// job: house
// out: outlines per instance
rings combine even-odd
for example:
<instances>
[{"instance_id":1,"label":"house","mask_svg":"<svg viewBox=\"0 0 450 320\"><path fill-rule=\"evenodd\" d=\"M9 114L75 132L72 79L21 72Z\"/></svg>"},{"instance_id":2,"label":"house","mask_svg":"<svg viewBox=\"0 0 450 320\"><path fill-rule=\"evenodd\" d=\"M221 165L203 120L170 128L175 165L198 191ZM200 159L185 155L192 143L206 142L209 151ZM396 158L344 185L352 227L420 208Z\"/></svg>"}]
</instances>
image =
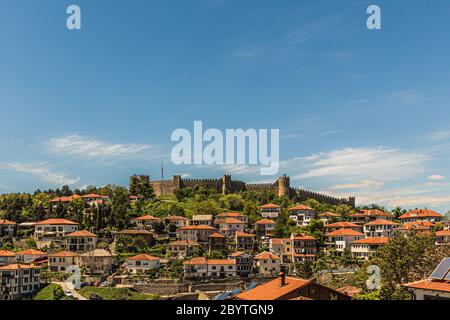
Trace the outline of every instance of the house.
<instances>
[{"instance_id":1,"label":"house","mask_svg":"<svg viewBox=\"0 0 450 320\"><path fill-rule=\"evenodd\" d=\"M72 251L76 252L81 251L89 251L95 249L97 242L97 235L94 234L86 230L79 230L81 231L76 231L67 235L66 236L66 251Z\"/></svg>"},{"instance_id":2,"label":"house","mask_svg":"<svg viewBox=\"0 0 450 320\"><path fill-rule=\"evenodd\" d=\"M242 214L238 212L229 212L225 213L221 213L216 215L216 218L220 220L223 219L230 218L234 218L240 220L246 224L248 224L248 216Z\"/></svg>"},{"instance_id":3,"label":"house","mask_svg":"<svg viewBox=\"0 0 450 320\"><path fill-rule=\"evenodd\" d=\"M160 258L152 256L145 254L140 254L126 259L126 268L128 272L135 274L145 273L147 271L152 270L156 270L160 268Z\"/></svg>"},{"instance_id":4,"label":"house","mask_svg":"<svg viewBox=\"0 0 450 320\"><path fill-rule=\"evenodd\" d=\"M450 301L450 258L448 257L443 259L433 272L428 279L408 283L402 286L412 293L414 300L445 300Z\"/></svg>"},{"instance_id":5,"label":"house","mask_svg":"<svg viewBox=\"0 0 450 320\"><path fill-rule=\"evenodd\" d=\"M12 264L16 262L16 257L15 253L7 250L1 250L0 248L0 266L4 266L10 264Z\"/></svg>"},{"instance_id":6,"label":"house","mask_svg":"<svg viewBox=\"0 0 450 320\"><path fill-rule=\"evenodd\" d=\"M198 225L194 226L188 226L182 227L178 229L178 233L180 234L181 240L191 241L194 242L207 244L210 242L209 241L208 237L213 234L217 232L217 229L210 226L204 225Z\"/></svg>"},{"instance_id":7,"label":"house","mask_svg":"<svg viewBox=\"0 0 450 320\"><path fill-rule=\"evenodd\" d=\"M206 214L204 215L195 215L192 217L191 224L194 225L204 225L213 226L213 216L211 215Z\"/></svg>"},{"instance_id":8,"label":"house","mask_svg":"<svg viewBox=\"0 0 450 320\"><path fill-rule=\"evenodd\" d=\"M436 245L450 245L450 230L441 230L436 232Z\"/></svg>"},{"instance_id":9,"label":"house","mask_svg":"<svg viewBox=\"0 0 450 320\"><path fill-rule=\"evenodd\" d=\"M309 300L350 300L351 297L343 293L319 284L314 280L308 280L290 277L286 277L284 273L280 273L278 278L236 295L235 299L240 300Z\"/></svg>"},{"instance_id":10,"label":"house","mask_svg":"<svg viewBox=\"0 0 450 320\"><path fill-rule=\"evenodd\" d=\"M79 258L79 254L73 252L67 251L62 251L53 254L49 254L48 257L48 262L49 270L52 272L67 272L69 268L69 267L77 265L77 261L76 260L78 256Z\"/></svg>"},{"instance_id":11,"label":"house","mask_svg":"<svg viewBox=\"0 0 450 320\"><path fill-rule=\"evenodd\" d=\"M325 242L327 246L334 249L338 252L342 252L347 249L347 250L351 250L351 243L357 240L364 238L364 234L360 232L356 231L352 229L339 229L334 231L333 231L326 234L326 240Z\"/></svg>"},{"instance_id":12,"label":"house","mask_svg":"<svg viewBox=\"0 0 450 320\"><path fill-rule=\"evenodd\" d=\"M18 262L26 264L30 264L44 259L47 258L47 254L48 253L33 249L28 249L26 250L20 251L16 253L16 258Z\"/></svg>"},{"instance_id":13,"label":"house","mask_svg":"<svg viewBox=\"0 0 450 320\"><path fill-rule=\"evenodd\" d=\"M137 226L135 227L139 230L149 230L153 231L154 229L155 224L160 222L162 220L151 215L146 215L130 220Z\"/></svg>"},{"instance_id":14,"label":"house","mask_svg":"<svg viewBox=\"0 0 450 320\"><path fill-rule=\"evenodd\" d=\"M280 257L281 261L282 269L288 265L292 264L293 255L292 251L293 253L292 239L290 238L271 238L269 241L269 251Z\"/></svg>"},{"instance_id":15,"label":"house","mask_svg":"<svg viewBox=\"0 0 450 320\"><path fill-rule=\"evenodd\" d=\"M407 222L394 229L397 233L404 235L408 235L409 233L413 231L418 232L431 232L432 228L435 224L431 222L424 220L422 221L418 220L418 221L411 222Z\"/></svg>"},{"instance_id":16,"label":"house","mask_svg":"<svg viewBox=\"0 0 450 320\"><path fill-rule=\"evenodd\" d=\"M254 260L253 255L242 251L238 251L233 253L228 256L229 259L234 259L236 262L236 269L237 275L241 276L246 277L251 274L253 274L254 264Z\"/></svg>"},{"instance_id":17,"label":"house","mask_svg":"<svg viewBox=\"0 0 450 320\"><path fill-rule=\"evenodd\" d=\"M169 232L173 232L180 228L184 227L189 225L189 219L185 217L181 216L168 216L162 219L164 220ZM172 225L175 230L174 231L170 230Z\"/></svg>"},{"instance_id":18,"label":"house","mask_svg":"<svg viewBox=\"0 0 450 320\"><path fill-rule=\"evenodd\" d=\"M52 208L56 208L58 204L58 203L62 203L67 204L78 198L82 198L79 195L75 194L70 196L57 197L50 200L50 205L51 203Z\"/></svg>"},{"instance_id":19,"label":"house","mask_svg":"<svg viewBox=\"0 0 450 320\"><path fill-rule=\"evenodd\" d=\"M331 232L340 229L351 229L355 231L361 232L363 231L363 227L362 225L349 222L345 221L340 221L342 222L337 222L328 224L325 226L326 232Z\"/></svg>"},{"instance_id":20,"label":"house","mask_svg":"<svg viewBox=\"0 0 450 320\"><path fill-rule=\"evenodd\" d=\"M255 222L256 234L257 236L261 237L263 236L270 237L273 233L275 229L276 223L275 221L267 219L262 219Z\"/></svg>"},{"instance_id":21,"label":"house","mask_svg":"<svg viewBox=\"0 0 450 320\"><path fill-rule=\"evenodd\" d=\"M207 277L211 279L221 279L233 277L237 277L236 263L236 259L211 259L207 260L208 272Z\"/></svg>"},{"instance_id":22,"label":"house","mask_svg":"<svg viewBox=\"0 0 450 320\"><path fill-rule=\"evenodd\" d=\"M327 212L320 213L318 216L320 220L321 220L325 223L324 224L332 223L330 222L338 220L342 218L341 215L331 212L327 211Z\"/></svg>"},{"instance_id":23,"label":"house","mask_svg":"<svg viewBox=\"0 0 450 320\"><path fill-rule=\"evenodd\" d=\"M297 226L307 226L311 220L313 220L315 216L315 210L305 205L298 205L296 206L288 209L289 213L289 218L294 221L296 222Z\"/></svg>"},{"instance_id":24,"label":"house","mask_svg":"<svg viewBox=\"0 0 450 320\"><path fill-rule=\"evenodd\" d=\"M184 279L189 280L203 280L207 278L208 272L208 266L206 258L202 257L197 257L199 258L193 258L183 263L183 269Z\"/></svg>"},{"instance_id":25,"label":"house","mask_svg":"<svg viewBox=\"0 0 450 320\"><path fill-rule=\"evenodd\" d=\"M222 220L216 220L215 222L218 226L220 234L227 238L231 238L234 237L236 232L243 232L246 224L242 221L234 218L226 218Z\"/></svg>"},{"instance_id":26,"label":"house","mask_svg":"<svg viewBox=\"0 0 450 320\"><path fill-rule=\"evenodd\" d=\"M389 237L393 236L395 228L399 225L398 224L390 220L378 219L379 220L374 220L363 225L363 231L366 237Z\"/></svg>"},{"instance_id":27,"label":"house","mask_svg":"<svg viewBox=\"0 0 450 320\"><path fill-rule=\"evenodd\" d=\"M209 252L213 251L214 250L221 250L226 248L226 238L222 235L216 232L208 236L208 240L209 246L208 245Z\"/></svg>"},{"instance_id":28,"label":"house","mask_svg":"<svg viewBox=\"0 0 450 320\"><path fill-rule=\"evenodd\" d=\"M149 231L145 230L122 230L116 233L116 241L119 236L135 238L143 238L146 242L148 245L152 246L155 242L155 237L153 233Z\"/></svg>"},{"instance_id":29,"label":"house","mask_svg":"<svg viewBox=\"0 0 450 320\"><path fill-rule=\"evenodd\" d=\"M65 236L70 233L77 231L79 227L78 223L69 220L63 219L49 219L36 223L35 226L34 239L39 240L45 238L61 238Z\"/></svg>"},{"instance_id":30,"label":"house","mask_svg":"<svg viewBox=\"0 0 450 320\"><path fill-rule=\"evenodd\" d=\"M96 202L94 201L101 200L105 200L110 198L108 196L104 196L96 194L87 194L80 197L82 198L84 202L89 203Z\"/></svg>"},{"instance_id":31,"label":"house","mask_svg":"<svg viewBox=\"0 0 450 320\"><path fill-rule=\"evenodd\" d=\"M246 233L237 231L235 234L235 240L236 246L235 250L238 251L253 251L255 250L257 246L256 239L256 235L254 234Z\"/></svg>"},{"instance_id":32,"label":"house","mask_svg":"<svg viewBox=\"0 0 450 320\"><path fill-rule=\"evenodd\" d=\"M181 240L177 241L171 242L170 243L166 245L166 250L169 254L171 258L178 258L176 259L184 258L197 254L199 251L200 245L196 242L189 241L185 240Z\"/></svg>"},{"instance_id":33,"label":"house","mask_svg":"<svg viewBox=\"0 0 450 320\"><path fill-rule=\"evenodd\" d=\"M104 249L95 249L85 253L77 257L77 265L81 268L85 270L87 274L96 275L107 275L112 273L115 260L115 255L111 254L111 253Z\"/></svg>"},{"instance_id":34,"label":"house","mask_svg":"<svg viewBox=\"0 0 450 320\"><path fill-rule=\"evenodd\" d=\"M408 212L400 216L399 219L400 220L402 224L410 222L422 221L426 221L434 223L443 221L443 216L440 214L434 211L433 211L426 208L424 209L415 209Z\"/></svg>"},{"instance_id":35,"label":"house","mask_svg":"<svg viewBox=\"0 0 450 320\"><path fill-rule=\"evenodd\" d=\"M314 262L317 251L317 239L311 236L304 234L292 234L290 243L292 244L292 250L290 250L292 253L292 257L291 261L295 263L301 263L307 260Z\"/></svg>"},{"instance_id":36,"label":"house","mask_svg":"<svg viewBox=\"0 0 450 320\"><path fill-rule=\"evenodd\" d=\"M40 289L40 267L31 265L15 264L12 264L0 267L0 300L18 300L22 298L28 298L32 297L33 293Z\"/></svg>"},{"instance_id":37,"label":"house","mask_svg":"<svg viewBox=\"0 0 450 320\"><path fill-rule=\"evenodd\" d=\"M281 213L281 206L274 204L270 203L258 207L260 211L262 218L267 219L274 219L276 220Z\"/></svg>"},{"instance_id":38,"label":"house","mask_svg":"<svg viewBox=\"0 0 450 320\"><path fill-rule=\"evenodd\" d=\"M379 210L375 209L373 210L360 210L358 213L350 215L350 222L357 224L361 224L362 225L371 221L383 219L384 220L393 220L394 216L392 214Z\"/></svg>"},{"instance_id":39,"label":"house","mask_svg":"<svg viewBox=\"0 0 450 320\"><path fill-rule=\"evenodd\" d=\"M376 256L379 248L387 244L390 238L387 237L369 237L358 240L351 242L351 253L354 258L360 259L367 260L371 257Z\"/></svg>"},{"instance_id":40,"label":"house","mask_svg":"<svg viewBox=\"0 0 450 320\"><path fill-rule=\"evenodd\" d=\"M0 238L10 238L14 236L14 231L16 227L16 223L15 222L4 219L0 219Z\"/></svg>"},{"instance_id":41,"label":"house","mask_svg":"<svg viewBox=\"0 0 450 320\"><path fill-rule=\"evenodd\" d=\"M281 266L281 261L280 257L270 252L265 251L255 256L256 268L256 270L259 275L268 277L275 276L280 272Z\"/></svg>"}]
</instances>

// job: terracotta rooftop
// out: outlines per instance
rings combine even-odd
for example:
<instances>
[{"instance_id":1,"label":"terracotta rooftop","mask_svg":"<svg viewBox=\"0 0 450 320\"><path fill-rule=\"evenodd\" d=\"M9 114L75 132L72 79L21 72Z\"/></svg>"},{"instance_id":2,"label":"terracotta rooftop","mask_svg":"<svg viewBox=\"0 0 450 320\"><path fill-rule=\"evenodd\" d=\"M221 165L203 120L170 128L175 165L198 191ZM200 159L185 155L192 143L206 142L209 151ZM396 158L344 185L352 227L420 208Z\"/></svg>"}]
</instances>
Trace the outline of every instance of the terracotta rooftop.
<instances>
[{"instance_id":1,"label":"terracotta rooftop","mask_svg":"<svg viewBox=\"0 0 450 320\"><path fill-rule=\"evenodd\" d=\"M326 234L326 236L332 236L330 237L337 236L364 236L364 234L360 232L356 231L352 229L340 229L333 231Z\"/></svg>"},{"instance_id":2,"label":"terracotta rooftop","mask_svg":"<svg viewBox=\"0 0 450 320\"><path fill-rule=\"evenodd\" d=\"M272 244L273 245L282 245L284 241L288 241L291 239L289 238L271 238L270 241Z\"/></svg>"},{"instance_id":3,"label":"terracotta rooftop","mask_svg":"<svg viewBox=\"0 0 450 320\"><path fill-rule=\"evenodd\" d=\"M167 246L199 246L199 244L197 242L185 240L177 240L179 241L174 241L167 244Z\"/></svg>"},{"instance_id":4,"label":"terracotta rooftop","mask_svg":"<svg viewBox=\"0 0 450 320\"><path fill-rule=\"evenodd\" d=\"M192 218L193 221L208 221L212 220L212 215L194 215Z\"/></svg>"},{"instance_id":5,"label":"terracotta rooftop","mask_svg":"<svg viewBox=\"0 0 450 320\"><path fill-rule=\"evenodd\" d=\"M375 220L367 223L363 225L366 225L364 226L379 225L397 225L399 224L392 221L381 219L377 219L379 220Z\"/></svg>"},{"instance_id":6,"label":"terracotta rooftop","mask_svg":"<svg viewBox=\"0 0 450 320\"><path fill-rule=\"evenodd\" d=\"M181 216L168 216L163 219L172 220L189 220L188 218Z\"/></svg>"},{"instance_id":7,"label":"terracotta rooftop","mask_svg":"<svg viewBox=\"0 0 450 320\"><path fill-rule=\"evenodd\" d=\"M105 199L109 198L108 196L104 196L96 194L87 194L89 195L84 195L80 197L82 198L86 198L101 199Z\"/></svg>"},{"instance_id":8,"label":"terracotta rooftop","mask_svg":"<svg viewBox=\"0 0 450 320\"><path fill-rule=\"evenodd\" d=\"M206 265L207 263L207 262L206 258L202 257L196 257L184 262L183 264L186 265Z\"/></svg>"},{"instance_id":9,"label":"terracotta rooftop","mask_svg":"<svg viewBox=\"0 0 450 320\"><path fill-rule=\"evenodd\" d=\"M0 267L0 270L8 271L10 270L27 269L37 269L41 267L33 265L17 264L11 264L9 265L5 265L7 266Z\"/></svg>"},{"instance_id":10,"label":"terracotta rooftop","mask_svg":"<svg viewBox=\"0 0 450 320\"><path fill-rule=\"evenodd\" d=\"M327 211L327 212L320 213L319 216L320 217L338 217L342 216L340 215L339 214Z\"/></svg>"},{"instance_id":11,"label":"terracotta rooftop","mask_svg":"<svg viewBox=\"0 0 450 320\"><path fill-rule=\"evenodd\" d=\"M179 230L215 230L215 228L211 226L205 225L190 225L192 226L187 226L179 228Z\"/></svg>"},{"instance_id":12,"label":"terracotta rooftop","mask_svg":"<svg viewBox=\"0 0 450 320\"><path fill-rule=\"evenodd\" d=\"M281 258L272 253L265 251L267 252L263 252L255 256L255 260L277 260Z\"/></svg>"},{"instance_id":13,"label":"terracotta rooftop","mask_svg":"<svg viewBox=\"0 0 450 320\"><path fill-rule=\"evenodd\" d=\"M223 213L217 214L217 217L235 217L246 216L238 212L225 212Z\"/></svg>"},{"instance_id":14,"label":"terracotta rooftop","mask_svg":"<svg viewBox=\"0 0 450 320\"><path fill-rule=\"evenodd\" d=\"M4 219L0 219L0 225L13 225L17 224L15 222Z\"/></svg>"},{"instance_id":15,"label":"terracotta rooftop","mask_svg":"<svg viewBox=\"0 0 450 320\"><path fill-rule=\"evenodd\" d=\"M352 244L367 244L371 245L372 244L383 245L388 243L389 239L390 238L384 237L369 237L367 238L366 238L358 240L352 242Z\"/></svg>"},{"instance_id":16,"label":"terracotta rooftop","mask_svg":"<svg viewBox=\"0 0 450 320\"><path fill-rule=\"evenodd\" d=\"M225 238L224 236L216 232L217 233L214 233L207 237L210 238Z\"/></svg>"},{"instance_id":17,"label":"terracotta rooftop","mask_svg":"<svg viewBox=\"0 0 450 320\"><path fill-rule=\"evenodd\" d=\"M360 226L356 224L350 222L344 221L340 222L337 222L326 225L326 228L348 228L357 227L359 228Z\"/></svg>"},{"instance_id":18,"label":"terracotta rooftop","mask_svg":"<svg viewBox=\"0 0 450 320\"><path fill-rule=\"evenodd\" d=\"M368 216L386 216L384 217L392 216L392 214L376 209L372 209L374 210L360 210L358 214L354 214L350 217L359 215Z\"/></svg>"},{"instance_id":19,"label":"terracotta rooftop","mask_svg":"<svg viewBox=\"0 0 450 320\"><path fill-rule=\"evenodd\" d=\"M235 218L227 218L223 219L219 219L215 222L217 223L234 224L245 224L244 222Z\"/></svg>"},{"instance_id":20,"label":"terracotta rooftop","mask_svg":"<svg viewBox=\"0 0 450 320\"><path fill-rule=\"evenodd\" d=\"M122 230L118 232L117 233L117 234L134 235L153 235L153 233L149 231L145 230Z\"/></svg>"},{"instance_id":21,"label":"terracotta rooftop","mask_svg":"<svg viewBox=\"0 0 450 320\"><path fill-rule=\"evenodd\" d=\"M399 219L418 218L427 217L431 217L442 218L442 215L434 211L427 209L414 209L416 210L412 210L400 216Z\"/></svg>"},{"instance_id":22,"label":"terracotta rooftop","mask_svg":"<svg viewBox=\"0 0 450 320\"><path fill-rule=\"evenodd\" d=\"M305 205L300 205L302 204L295 206L288 209L289 211L304 210L315 210L310 207Z\"/></svg>"},{"instance_id":23,"label":"terracotta rooftop","mask_svg":"<svg viewBox=\"0 0 450 320\"><path fill-rule=\"evenodd\" d=\"M436 234L438 236L450 236L450 230L439 230L441 231L437 231Z\"/></svg>"},{"instance_id":24,"label":"terracotta rooftop","mask_svg":"<svg viewBox=\"0 0 450 320\"><path fill-rule=\"evenodd\" d=\"M238 237L255 237L256 235L254 234L246 233L238 231L237 230L235 234L237 238Z\"/></svg>"},{"instance_id":25,"label":"terracotta rooftop","mask_svg":"<svg viewBox=\"0 0 450 320\"><path fill-rule=\"evenodd\" d=\"M361 289L353 286L346 286L336 289L338 291L344 294L348 295L352 297L358 294L362 291Z\"/></svg>"},{"instance_id":26,"label":"terracotta rooftop","mask_svg":"<svg viewBox=\"0 0 450 320\"><path fill-rule=\"evenodd\" d=\"M267 224L276 224L276 222L272 220L268 219L262 219L257 221L254 223L258 225Z\"/></svg>"},{"instance_id":27,"label":"terracotta rooftop","mask_svg":"<svg viewBox=\"0 0 450 320\"><path fill-rule=\"evenodd\" d=\"M236 264L236 260L232 259L209 259L211 260L207 260L207 264L210 265L225 265Z\"/></svg>"},{"instance_id":28,"label":"terracotta rooftop","mask_svg":"<svg viewBox=\"0 0 450 320\"><path fill-rule=\"evenodd\" d=\"M67 237L96 237L98 236L86 230L79 230L81 231L76 231L67 235Z\"/></svg>"},{"instance_id":29,"label":"terracotta rooftop","mask_svg":"<svg viewBox=\"0 0 450 320\"><path fill-rule=\"evenodd\" d=\"M0 250L0 257L14 257L15 255L15 253L7 250Z\"/></svg>"},{"instance_id":30,"label":"terracotta rooftop","mask_svg":"<svg viewBox=\"0 0 450 320\"><path fill-rule=\"evenodd\" d=\"M151 215L144 215L146 216L142 216L134 219L134 220L143 221L159 221L160 219Z\"/></svg>"},{"instance_id":31,"label":"terracotta rooftop","mask_svg":"<svg viewBox=\"0 0 450 320\"><path fill-rule=\"evenodd\" d=\"M427 280L422 280L405 284L403 286L408 288L419 289L438 291L445 292L450 292L450 281L425 279Z\"/></svg>"},{"instance_id":32,"label":"terracotta rooftop","mask_svg":"<svg viewBox=\"0 0 450 320\"><path fill-rule=\"evenodd\" d=\"M266 204L258 207L258 208L263 209L275 209L280 208L280 206L272 203L268 203L270 204Z\"/></svg>"},{"instance_id":33,"label":"terracotta rooftop","mask_svg":"<svg viewBox=\"0 0 450 320\"><path fill-rule=\"evenodd\" d=\"M35 224L38 225L78 225L78 223L65 219L46 219L48 220L41 221Z\"/></svg>"},{"instance_id":34,"label":"terracotta rooftop","mask_svg":"<svg viewBox=\"0 0 450 320\"><path fill-rule=\"evenodd\" d=\"M61 251L53 254L49 254L49 257L70 257L79 256L79 254L73 252L67 251Z\"/></svg>"},{"instance_id":35,"label":"terracotta rooftop","mask_svg":"<svg viewBox=\"0 0 450 320\"><path fill-rule=\"evenodd\" d=\"M28 249L26 250L20 251L15 254L20 255L48 255L46 254L48 253L44 252L38 250L32 249Z\"/></svg>"},{"instance_id":36,"label":"terracotta rooftop","mask_svg":"<svg viewBox=\"0 0 450 320\"><path fill-rule=\"evenodd\" d=\"M311 283L311 280L307 280L294 278L290 277L285 277L285 286L280 286L280 279L278 278L261 285L257 286L256 288L245 291L237 295L236 298L240 300L276 300L281 298L285 295L298 290L303 287Z\"/></svg>"},{"instance_id":37,"label":"terracotta rooftop","mask_svg":"<svg viewBox=\"0 0 450 320\"><path fill-rule=\"evenodd\" d=\"M58 202L70 202L74 200L75 199L80 198L80 196L76 194L75 195L69 196L57 197L50 200L51 203Z\"/></svg>"},{"instance_id":38,"label":"terracotta rooftop","mask_svg":"<svg viewBox=\"0 0 450 320\"><path fill-rule=\"evenodd\" d=\"M297 235L293 235L293 239L296 240L315 240L317 239L312 236L304 234L295 234Z\"/></svg>"},{"instance_id":39,"label":"terracotta rooftop","mask_svg":"<svg viewBox=\"0 0 450 320\"><path fill-rule=\"evenodd\" d=\"M160 260L160 258L145 254L141 254L134 256L126 259L128 260L132 260L137 261L135 260L151 261L155 261Z\"/></svg>"}]
</instances>

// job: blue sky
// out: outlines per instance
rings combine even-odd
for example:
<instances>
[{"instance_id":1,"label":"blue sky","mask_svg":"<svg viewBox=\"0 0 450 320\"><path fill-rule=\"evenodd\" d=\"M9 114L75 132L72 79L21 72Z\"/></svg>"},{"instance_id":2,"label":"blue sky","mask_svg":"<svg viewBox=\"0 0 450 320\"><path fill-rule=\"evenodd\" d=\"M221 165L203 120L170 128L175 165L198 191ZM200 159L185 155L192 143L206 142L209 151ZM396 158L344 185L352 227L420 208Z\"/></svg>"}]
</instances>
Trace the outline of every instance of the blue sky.
<instances>
[{"instance_id":1,"label":"blue sky","mask_svg":"<svg viewBox=\"0 0 450 320\"><path fill-rule=\"evenodd\" d=\"M450 79L449 2L444 0L376 1L343 0L335 1L203 0L181 1L153 0L144 1L102 0L90 1L34 0L4 0L0 5L0 193L52 188L67 183L74 187L112 183L126 185L130 174L145 173L158 178L160 162L164 160L166 176L180 173L187 177L218 177L227 171L237 178L252 182L271 181L277 177L262 177L254 167L176 166L170 163L171 133L178 128L192 128L194 120L202 120L206 128L280 128L281 173L290 174L293 185L340 196L356 195L358 204L375 202L387 206L430 207L445 213L450 208L450 167L447 160L450 154ZM77 3L82 9L82 31L66 30L66 7ZM372 32L366 28L366 8L371 4L380 5L382 12L382 30Z\"/></svg>"}]
</instances>

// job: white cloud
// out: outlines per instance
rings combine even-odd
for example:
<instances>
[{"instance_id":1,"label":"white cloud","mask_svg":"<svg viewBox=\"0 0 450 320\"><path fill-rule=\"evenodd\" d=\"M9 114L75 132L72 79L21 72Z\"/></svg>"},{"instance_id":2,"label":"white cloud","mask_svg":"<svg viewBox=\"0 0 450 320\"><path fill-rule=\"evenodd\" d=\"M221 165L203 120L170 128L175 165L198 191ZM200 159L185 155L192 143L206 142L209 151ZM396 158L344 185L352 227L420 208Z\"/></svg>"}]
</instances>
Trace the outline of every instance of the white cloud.
<instances>
[{"instance_id":1,"label":"white cloud","mask_svg":"<svg viewBox=\"0 0 450 320\"><path fill-rule=\"evenodd\" d=\"M450 138L450 131L434 131L436 132L431 132L426 135L425 138L426 140L431 141L445 140L449 138Z\"/></svg>"},{"instance_id":2,"label":"white cloud","mask_svg":"<svg viewBox=\"0 0 450 320\"><path fill-rule=\"evenodd\" d=\"M151 145L141 144L115 144L87 137L76 135L69 135L64 137L51 139L48 144L49 151L56 154L75 156L80 158L114 160L131 158L132 157L142 157L148 154L149 149L151 149Z\"/></svg>"},{"instance_id":3,"label":"white cloud","mask_svg":"<svg viewBox=\"0 0 450 320\"><path fill-rule=\"evenodd\" d=\"M365 179L358 182L352 183L342 184L338 184L331 187L331 190L352 189L378 189L382 188L385 184L385 183L380 181L367 179Z\"/></svg>"},{"instance_id":4,"label":"white cloud","mask_svg":"<svg viewBox=\"0 0 450 320\"><path fill-rule=\"evenodd\" d=\"M61 173L53 172L48 168L46 164L40 164L36 165L19 163L0 163L1 168L18 172L27 173L32 174L38 177L42 180L49 183L56 185L71 185L77 183L80 179L79 177L73 178L68 178L65 174Z\"/></svg>"},{"instance_id":5,"label":"white cloud","mask_svg":"<svg viewBox=\"0 0 450 320\"><path fill-rule=\"evenodd\" d=\"M233 56L236 58L243 59L249 59L254 58L262 54L263 53L263 49L261 47L255 46L249 46L241 48L235 52Z\"/></svg>"},{"instance_id":6,"label":"white cloud","mask_svg":"<svg viewBox=\"0 0 450 320\"><path fill-rule=\"evenodd\" d=\"M436 181L437 180L441 180L445 179L445 176L440 175L436 174L432 174L434 175L431 175L427 178L430 180Z\"/></svg>"},{"instance_id":7,"label":"white cloud","mask_svg":"<svg viewBox=\"0 0 450 320\"><path fill-rule=\"evenodd\" d=\"M293 180L322 177L337 177L344 178L348 181L353 179L367 179L385 182L398 180L407 178L425 171L424 164L429 158L427 155L417 152L384 147L376 147L374 148L348 148L314 154L308 157L299 159L305 162L304 166L308 168L306 172L293 176Z\"/></svg>"}]
</instances>

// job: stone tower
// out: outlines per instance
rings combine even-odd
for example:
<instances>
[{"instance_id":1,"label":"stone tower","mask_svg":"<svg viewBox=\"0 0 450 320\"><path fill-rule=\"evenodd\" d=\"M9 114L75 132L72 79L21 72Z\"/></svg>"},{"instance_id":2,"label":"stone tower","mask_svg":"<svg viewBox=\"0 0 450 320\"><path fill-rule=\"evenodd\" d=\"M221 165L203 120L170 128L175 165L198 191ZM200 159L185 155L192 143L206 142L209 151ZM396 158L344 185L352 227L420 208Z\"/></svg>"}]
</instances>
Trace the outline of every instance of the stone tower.
<instances>
[{"instance_id":1,"label":"stone tower","mask_svg":"<svg viewBox=\"0 0 450 320\"><path fill-rule=\"evenodd\" d=\"M222 193L224 196L227 192L231 191L231 175L224 175L222 178L221 186L222 188Z\"/></svg>"},{"instance_id":2,"label":"stone tower","mask_svg":"<svg viewBox=\"0 0 450 320\"><path fill-rule=\"evenodd\" d=\"M285 196L289 196L290 192L290 178L288 177L284 174L283 176L279 177L278 182L278 196L280 197Z\"/></svg>"},{"instance_id":3,"label":"stone tower","mask_svg":"<svg viewBox=\"0 0 450 320\"><path fill-rule=\"evenodd\" d=\"M179 189L182 187L181 179L181 175L174 175L172 181L173 187L173 191L174 193Z\"/></svg>"}]
</instances>

